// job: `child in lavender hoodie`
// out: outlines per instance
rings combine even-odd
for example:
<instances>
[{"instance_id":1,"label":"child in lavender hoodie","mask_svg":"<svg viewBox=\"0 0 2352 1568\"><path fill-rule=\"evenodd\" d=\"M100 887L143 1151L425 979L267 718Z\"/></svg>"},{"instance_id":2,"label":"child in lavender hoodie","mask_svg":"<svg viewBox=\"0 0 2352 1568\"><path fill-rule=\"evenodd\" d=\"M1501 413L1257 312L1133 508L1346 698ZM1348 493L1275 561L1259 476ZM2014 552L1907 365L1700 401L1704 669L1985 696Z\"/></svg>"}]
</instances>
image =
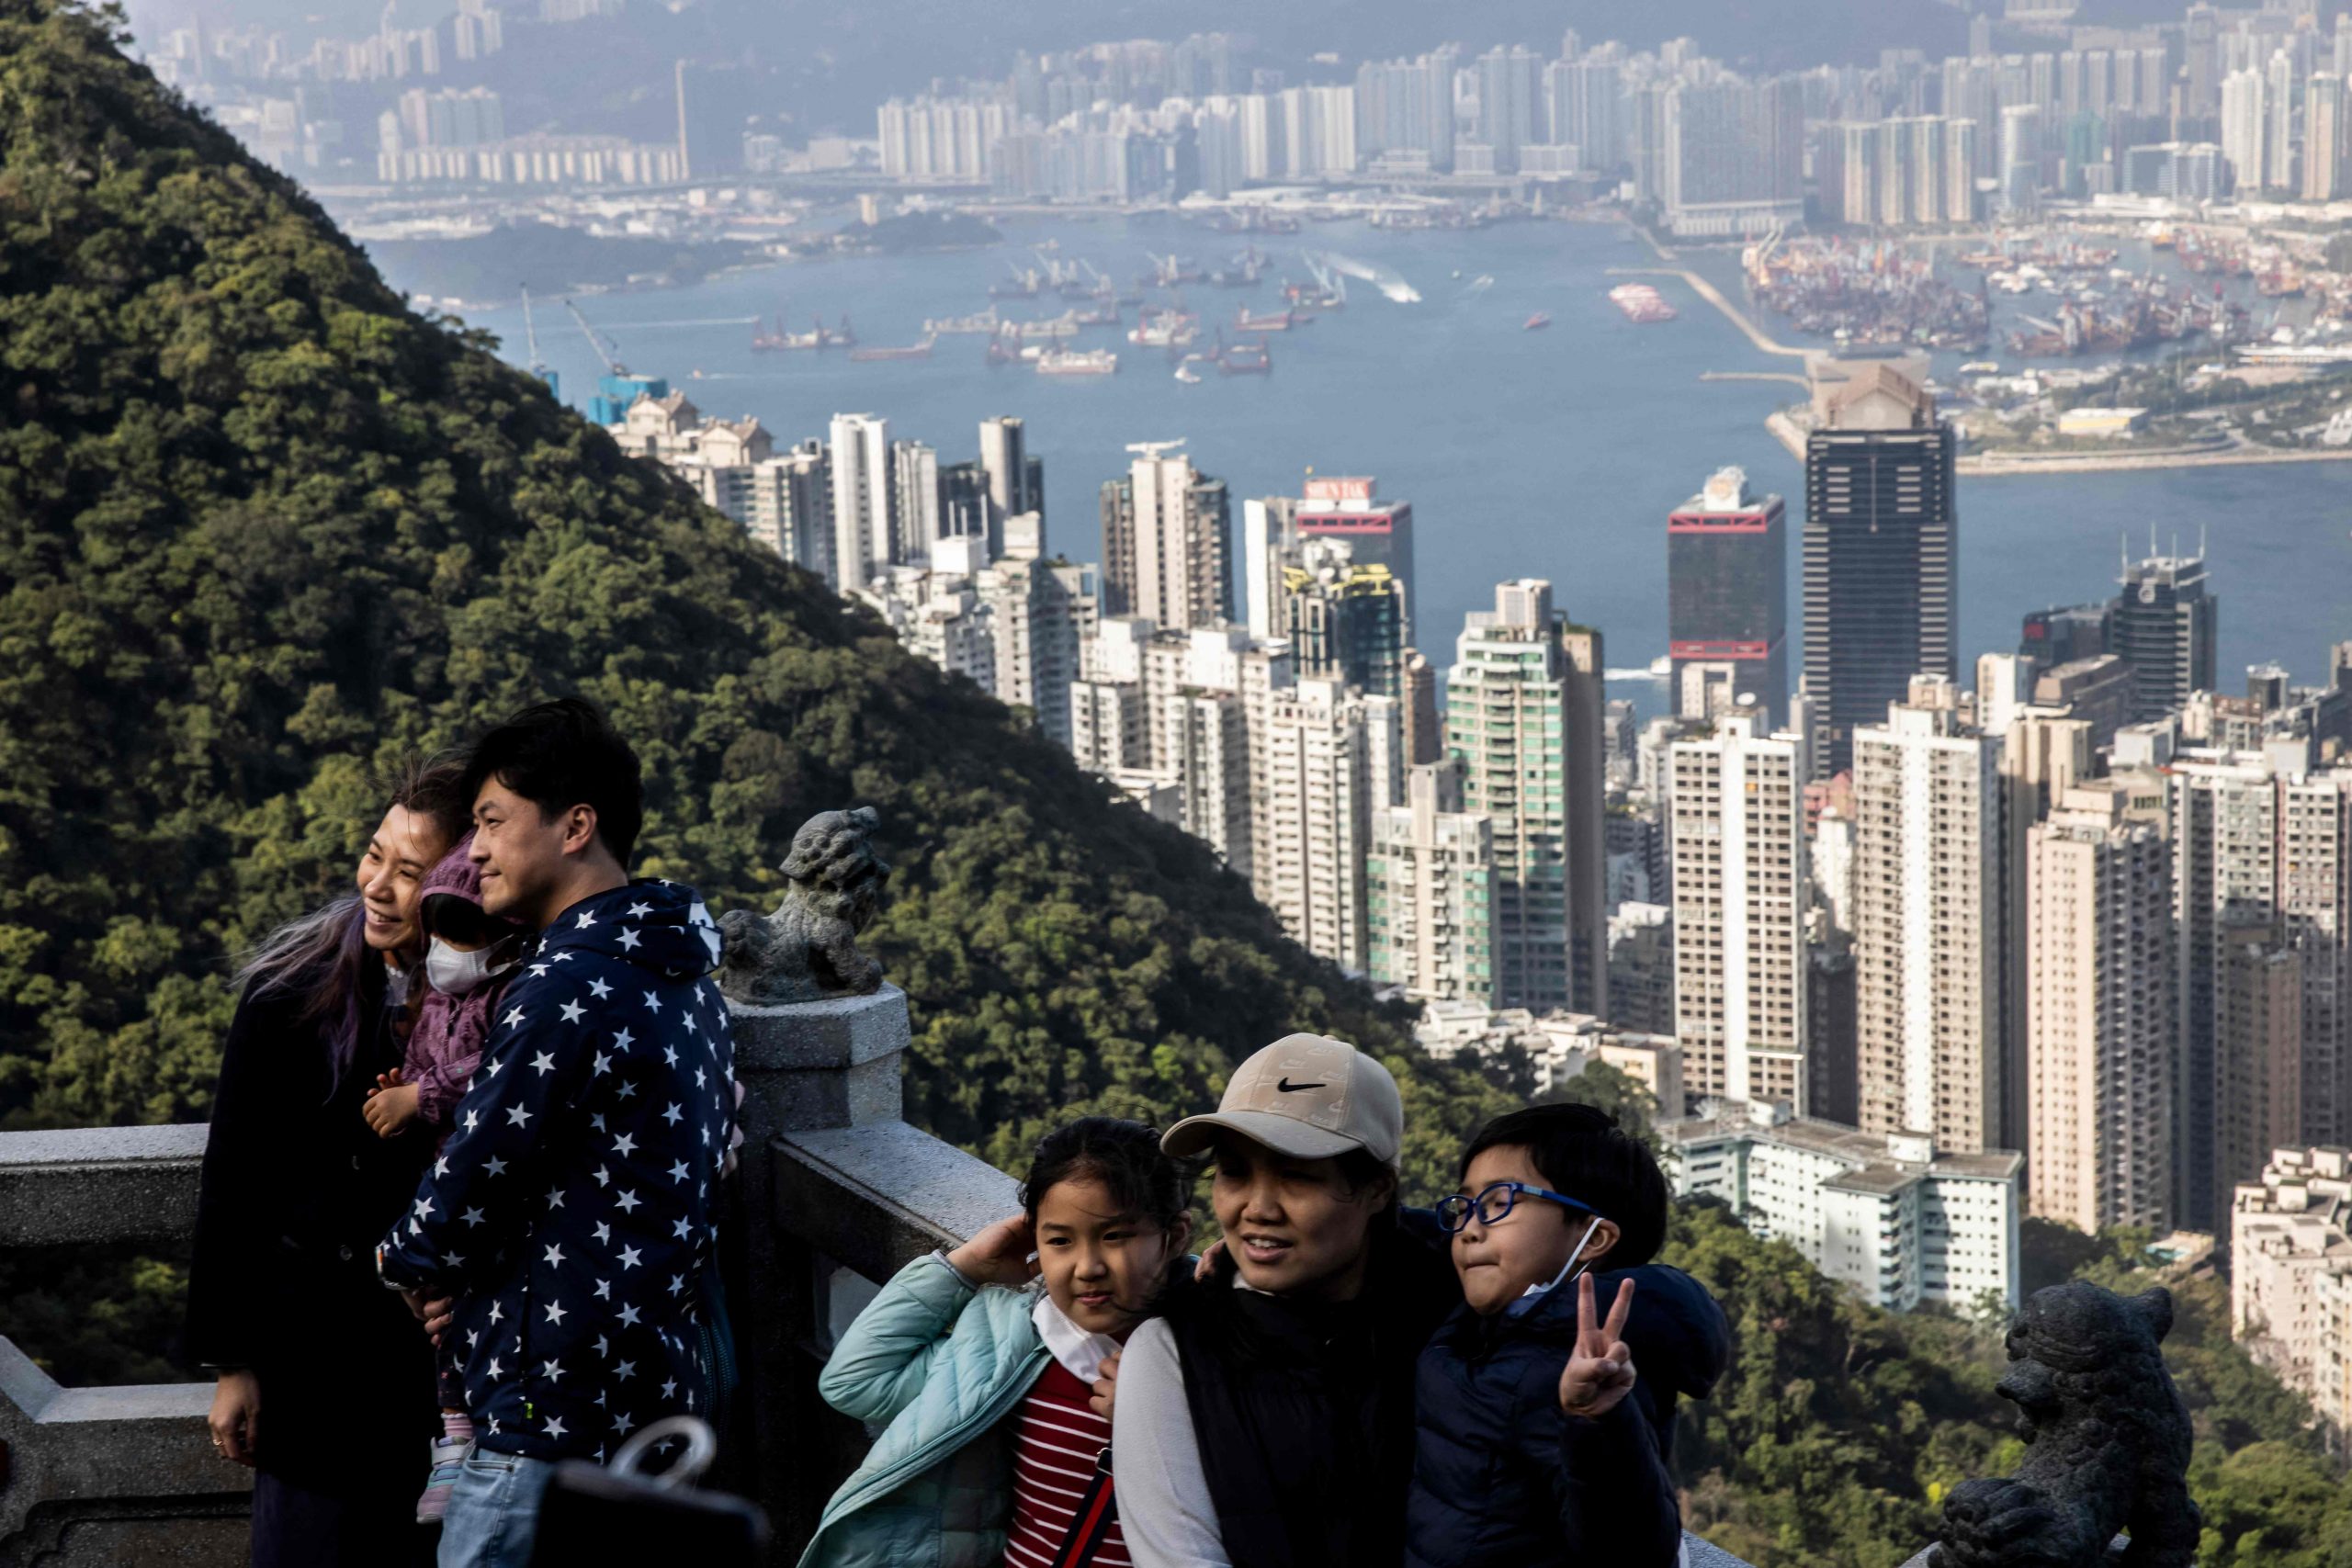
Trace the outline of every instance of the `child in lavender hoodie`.
<instances>
[{"instance_id":1,"label":"child in lavender hoodie","mask_svg":"<svg viewBox=\"0 0 2352 1568\"><path fill-rule=\"evenodd\" d=\"M469 857L473 838L469 832L427 876L421 893L420 915L430 942L424 968L427 986L407 1041L402 1066L380 1077L362 1112L379 1137L400 1136L419 1122L446 1141L449 1120L477 1070L498 997L517 963L528 932L514 922L488 915L482 908L479 868ZM433 1447L433 1472L417 1508L420 1524L440 1520L473 1431L452 1347L443 1347L437 1356L443 1432Z\"/></svg>"}]
</instances>

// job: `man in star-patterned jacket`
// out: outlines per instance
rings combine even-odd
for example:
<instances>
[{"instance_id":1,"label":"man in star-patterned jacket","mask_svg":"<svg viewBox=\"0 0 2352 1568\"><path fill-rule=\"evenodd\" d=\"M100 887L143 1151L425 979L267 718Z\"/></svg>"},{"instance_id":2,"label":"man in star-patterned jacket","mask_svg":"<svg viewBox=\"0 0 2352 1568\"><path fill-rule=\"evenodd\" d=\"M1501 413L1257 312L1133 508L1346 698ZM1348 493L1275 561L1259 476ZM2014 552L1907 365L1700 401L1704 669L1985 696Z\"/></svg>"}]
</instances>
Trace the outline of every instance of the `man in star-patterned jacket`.
<instances>
[{"instance_id":1,"label":"man in star-patterned jacket","mask_svg":"<svg viewBox=\"0 0 2352 1568\"><path fill-rule=\"evenodd\" d=\"M709 976L721 952L718 929L692 889L665 882L628 881L623 869L642 818L637 758L593 706L570 700L528 708L484 739L470 769L484 909L529 922L540 934L501 1000L480 1068L410 1212L379 1249L381 1276L416 1301L449 1297L475 1439L455 1478L440 1548L443 1565L527 1563L530 1527L553 1460L604 1459L631 1428L703 1404L697 1286L714 1252L719 1182L733 1128L732 1051L725 1005Z\"/></svg>"}]
</instances>

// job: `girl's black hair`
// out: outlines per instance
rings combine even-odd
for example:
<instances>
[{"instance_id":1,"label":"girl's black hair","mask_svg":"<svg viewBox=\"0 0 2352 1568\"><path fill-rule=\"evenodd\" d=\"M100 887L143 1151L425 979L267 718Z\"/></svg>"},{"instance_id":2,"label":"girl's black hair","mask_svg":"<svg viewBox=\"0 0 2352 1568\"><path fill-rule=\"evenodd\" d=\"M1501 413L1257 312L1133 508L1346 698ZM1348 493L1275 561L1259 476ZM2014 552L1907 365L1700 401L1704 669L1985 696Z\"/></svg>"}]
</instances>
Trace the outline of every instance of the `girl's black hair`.
<instances>
[{"instance_id":1,"label":"girl's black hair","mask_svg":"<svg viewBox=\"0 0 2352 1568\"><path fill-rule=\"evenodd\" d=\"M1159 1130L1133 1121L1093 1115L1076 1120L1047 1134L1038 1144L1020 1195L1025 1213L1034 1225L1043 1195L1056 1184L1074 1179L1101 1181L1121 1212L1136 1214L1165 1229L1188 1212L1196 1168L1161 1151Z\"/></svg>"}]
</instances>

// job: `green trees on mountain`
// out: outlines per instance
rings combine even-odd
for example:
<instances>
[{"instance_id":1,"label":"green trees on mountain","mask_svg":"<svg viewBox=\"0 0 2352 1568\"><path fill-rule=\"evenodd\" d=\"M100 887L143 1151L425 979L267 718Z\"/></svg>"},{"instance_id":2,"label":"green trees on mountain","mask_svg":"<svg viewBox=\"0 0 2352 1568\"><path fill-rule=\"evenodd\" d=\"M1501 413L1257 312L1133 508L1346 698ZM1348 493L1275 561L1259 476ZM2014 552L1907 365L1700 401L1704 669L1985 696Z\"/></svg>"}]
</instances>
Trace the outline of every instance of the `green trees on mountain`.
<instances>
[{"instance_id":1,"label":"green trees on mountain","mask_svg":"<svg viewBox=\"0 0 2352 1568\"><path fill-rule=\"evenodd\" d=\"M309 199L123 58L105 16L49 0L7 0L0 18L0 1113L17 1124L198 1119L205 1112L233 953L337 884L380 805L368 774L395 753L448 744L539 694L573 690L605 705L644 755L650 801L639 869L695 881L720 906L767 905L790 831L816 809L855 802L879 807L896 876L872 943L914 1005L911 1113L941 1134L1009 1163L1051 1118L1098 1108L1159 1116L1211 1103L1232 1060L1292 1027L1322 1027L1391 1055L1409 1081L1421 1186L1440 1173L1435 1152L1502 1101L1478 1079L1418 1061L1399 1015L1288 942L1245 886L1195 842L1127 807L1001 706L902 651L880 626L755 546L655 467L635 462L472 336L413 317Z\"/></svg>"}]
</instances>

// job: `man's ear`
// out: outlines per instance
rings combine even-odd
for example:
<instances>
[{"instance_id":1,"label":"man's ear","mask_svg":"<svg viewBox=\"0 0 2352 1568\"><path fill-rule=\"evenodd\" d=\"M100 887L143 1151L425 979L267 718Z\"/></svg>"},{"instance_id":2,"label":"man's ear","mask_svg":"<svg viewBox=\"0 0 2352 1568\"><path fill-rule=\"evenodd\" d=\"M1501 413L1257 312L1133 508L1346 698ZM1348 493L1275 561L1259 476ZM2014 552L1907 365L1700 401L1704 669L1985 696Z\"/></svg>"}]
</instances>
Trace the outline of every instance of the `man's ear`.
<instances>
[{"instance_id":1,"label":"man's ear","mask_svg":"<svg viewBox=\"0 0 2352 1568\"><path fill-rule=\"evenodd\" d=\"M571 807L567 810L560 851L567 855L584 855L592 850L596 840L597 813L593 806L582 803Z\"/></svg>"}]
</instances>

